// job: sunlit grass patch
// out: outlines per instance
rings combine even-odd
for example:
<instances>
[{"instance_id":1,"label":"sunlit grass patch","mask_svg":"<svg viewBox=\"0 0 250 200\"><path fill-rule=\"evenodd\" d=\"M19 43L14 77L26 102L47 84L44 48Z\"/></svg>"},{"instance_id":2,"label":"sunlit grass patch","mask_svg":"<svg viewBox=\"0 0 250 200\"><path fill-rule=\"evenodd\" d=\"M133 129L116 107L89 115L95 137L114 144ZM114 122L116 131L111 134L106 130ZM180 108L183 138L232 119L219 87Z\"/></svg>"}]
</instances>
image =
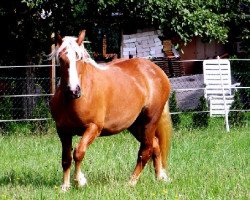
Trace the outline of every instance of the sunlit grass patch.
<instances>
[{"instance_id":1,"label":"sunlit grass patch","mask_svg":"<svg viewBox=\"0 0 250 200\"><path fill-rule=\"evenodd\" d=\"M173 182L169 184L155 180L154 170L151 162L147 165L140 178L138 184L134 187L128 186L128 180L135 166L139 144L128 132L109 137L99 138L90 146L86 154L82 167L88 182L86 187L80 189L75 187L72 180L72 188L66 193L62 192L60 186L62 180L61 157L61 145L59 139L54 130L47 134L28 133L24 134L16 132L12 134L1 134L0 139L0 199L105 199L143 199L249 199L250 171L249 158L250 146L249 127L233 129L227 134L220 120L216 122L207 129L193 129L184 124L182 128L174 132L172 142L171 154L169 161L169 172ZM75 137L74 141L74 145L78 142L79 138ZM72 176L74 167L72 165Z\"/></svg>"}]
</instances>

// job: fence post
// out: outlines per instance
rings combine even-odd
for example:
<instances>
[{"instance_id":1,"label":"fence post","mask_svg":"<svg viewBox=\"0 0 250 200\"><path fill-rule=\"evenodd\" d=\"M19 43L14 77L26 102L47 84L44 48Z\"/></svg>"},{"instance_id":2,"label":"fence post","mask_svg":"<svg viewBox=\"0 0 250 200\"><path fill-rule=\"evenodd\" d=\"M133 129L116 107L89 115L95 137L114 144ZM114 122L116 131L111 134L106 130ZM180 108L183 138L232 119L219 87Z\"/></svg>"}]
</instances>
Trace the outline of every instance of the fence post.
<instances>
[{"instance_id":1,"label":"fence post","mask_svg":"<svg viewBox=\"0 0 250 200\"><path fill-rule=\"evenodd\" d=\"M107 52L107 42L106 35L103 36L102 47L102 55L105 59Z\"/></svg>"},{"instance_id":2,"label":"fence post","mask_svg":"<svg viewBox=\"0 0 250 200\"><path fill-rule=\"evenodd\" d=\"M53 57L51 61L51 65L50 78L50 88L51 94L54 94L56 89L56 66L55 57ZM52 53L55 49L55 44L52 44L51 47L51 51ZM55 34L53 33L51 34L52 42L55 36Z\"/></svg>"}]
</instances>

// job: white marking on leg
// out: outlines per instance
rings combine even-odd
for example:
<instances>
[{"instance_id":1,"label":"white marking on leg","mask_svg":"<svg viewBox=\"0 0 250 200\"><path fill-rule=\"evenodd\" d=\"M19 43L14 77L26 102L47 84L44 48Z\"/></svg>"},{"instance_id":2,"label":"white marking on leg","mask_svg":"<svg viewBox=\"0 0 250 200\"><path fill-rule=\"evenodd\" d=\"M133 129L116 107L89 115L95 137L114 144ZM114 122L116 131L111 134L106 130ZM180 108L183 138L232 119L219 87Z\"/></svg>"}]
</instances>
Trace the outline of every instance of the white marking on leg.
<instances>
[{"instance_id":1,"label":"white marking on leg","mask_svg":"<svg viewBox=\"0 0 250 200\"><path fill-rule=\"evenodd\" d=\"M169 183L171 182L171 180L168 176L165 169L161 168L160 171L160 173L158 179L161 180L162 180Z\"/></svg>"},{"instance_id":2,"label":"white marking on leg","mask_svg":"<svg viewBox=\"0 0 250 200\"><path fill-rule=\"evenodd\" d=\"M139 179L140 175L141 174L135 175L137 174L133 174L130 179L129 182L130 187L131 186L135 186L137 183Z\"/></svg>"},{"instance_id":3,"label":"white marking on leg","mask_svg":"<svg viewBox=\"0 0 250 200\"><path fill-rule=\"evenodd\" d=\"M137 178L135 177L131 177L130 182L129 180L129 185L133 187L137 184L138 180L138 176Z\"/></svg>"},{"instance_id":4,"label":"white marking on leg","mask_svg":"<svg viewBox=\"0 0 250 200\"><path fill-rule=\"evenodd\" d=\"M75 177L75 182L77 187L82 187L87 184L87 180L82 172L80 172L76 174Z\"/></svg>"},{"instance_id":5,"label":"white marking on leg","mask_svg":"<svg viewBox=\"0 0 250 200\"><path fill-rule=\"evenodd\" d=\"M65 192L69 190L70 188L70 184L66 183L68 184L64 183L61 187L62 191Z\"/></svg>"},{"instance_id":6,"label":"white marking on leg","mask_svg":"<svg viewBox=\"0 0 250 200\"><path fill-rule=\"evenodd\" d=\"M63 175L63 183L61 187L62 191L67 192L65 191L69 190L70 186L70 168L66 170Z\"/></svg>"}]
</instances>

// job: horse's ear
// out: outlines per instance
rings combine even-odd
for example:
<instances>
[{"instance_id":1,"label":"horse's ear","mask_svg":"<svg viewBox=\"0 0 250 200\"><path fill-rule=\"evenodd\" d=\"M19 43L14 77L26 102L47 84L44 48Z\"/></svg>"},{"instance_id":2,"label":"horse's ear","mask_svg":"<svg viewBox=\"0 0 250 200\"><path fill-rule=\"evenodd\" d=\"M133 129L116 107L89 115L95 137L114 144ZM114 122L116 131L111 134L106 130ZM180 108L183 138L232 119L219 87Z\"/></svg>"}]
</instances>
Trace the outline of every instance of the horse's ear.
<instances>
[{"instance_id":1,"label":"horse's ear","mask_svg":"<svg viewBox=\"0 0 250 200\"><path fill-rule=\"evenodd\" d=\"M63 41L61 35L60 34L56 34L55 41L56 45L60 46L61 45Z\"/></svg>"},{"instance_id":2,"label":"horse's ear","mask_svg":"<svg viewBox=\"0 0 250 200\"><path fill-rule=\"evenodd\" d=\"M81 45L84 40L86 32L86 30L82 30L79 35L77 41L78 45Z\"/></svg>"}]
</instances>

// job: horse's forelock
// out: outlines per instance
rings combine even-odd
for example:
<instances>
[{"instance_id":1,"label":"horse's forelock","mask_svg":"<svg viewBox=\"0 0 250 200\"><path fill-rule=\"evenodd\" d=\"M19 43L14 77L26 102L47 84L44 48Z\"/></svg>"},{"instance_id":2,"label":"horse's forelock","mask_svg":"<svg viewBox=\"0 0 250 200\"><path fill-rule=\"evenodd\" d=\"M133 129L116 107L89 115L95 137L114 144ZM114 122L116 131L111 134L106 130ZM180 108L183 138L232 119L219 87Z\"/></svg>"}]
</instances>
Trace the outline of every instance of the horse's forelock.
<instances>
[{"instance_id":1,"label":"horse's forelock","mask_svg":"<svg viewBox=\"0 0 250 200\"><path fill-rule=\"evenodd\" d=\"M65 48L67 49L68 48L74 50L76 53L78 58L82 58L82 54L84 47L81 47L77 44L76 39L78 38L72 37L67 36L63 38L63 42L61 46L59 48L57 52L57 58L59 57L59 53L65 49Z\"/></svg>"},{"instance_id":2,"label":"horse's forelock","mask_svg":"<svg viewBox=\"0 0 250 200\"><path fill-rule=\"evenodd\" d=\"M54 57L58 60L59 60L59 56L60 52L62 52L65 48L69 48L75 51L77 56L77 60L84 59L86 59L90 57L90 56L84 47L84 45L81 45L79 46L76 41L77 39L78 38L67 36L63 38L63 41L60 47L56 47L54 51L50 54L49 55L49 59L52 59Z\"/></svg>"},{"instance_id":3,"label":"horse's forelock","mask_svg":"<svg viewBox=\"0 0 250 200\"><path fill-rule=\"evenodd\" d=\"M85 48L83 44L79 46L77 42L77 38L75 37L67 36L63 38L63 42L60 47L56 47L56 49L49 55L49 59L52 59L54 56L59 62L59 56L60 52L61 52L66 48L70 48L75 51L77 56L76 55L77 60L82 60L93 65L95 67L102 69L104 69L104 67L99 66L91 57Z\"/></svg>"}]
</instances>

